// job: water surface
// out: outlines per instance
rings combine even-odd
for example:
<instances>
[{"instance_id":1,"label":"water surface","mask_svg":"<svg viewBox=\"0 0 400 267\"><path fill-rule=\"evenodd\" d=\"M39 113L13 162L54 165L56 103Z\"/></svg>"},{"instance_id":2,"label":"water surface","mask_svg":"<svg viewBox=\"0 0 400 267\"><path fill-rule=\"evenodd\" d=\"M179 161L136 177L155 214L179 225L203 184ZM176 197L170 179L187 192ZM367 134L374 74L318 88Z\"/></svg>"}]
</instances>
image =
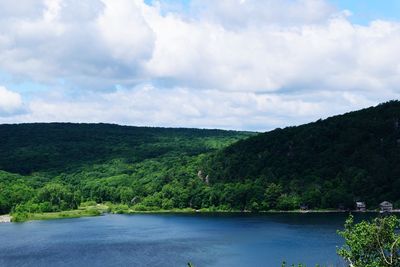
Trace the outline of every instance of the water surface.
<instances>
[{"instance_id":1,"label":"water surface","mask_svg":"<svg viewBox=\"0 0 400 267\"><path fill-rule=\"evenodd\" d=\"M317 264L324 264L332 266L342 266L340 259L336 254L336 248L344 241L336 234L336 230L342 228L346 214L275 214L253 215L153 214L141 214L139 215L109 215L98 217L44 221L0 225L0 266L154 266L186 266L190 260L196 267L207 266L281 266L283 259L290 263L303 263L313 267Z\"/></svg>"}]
</instances>

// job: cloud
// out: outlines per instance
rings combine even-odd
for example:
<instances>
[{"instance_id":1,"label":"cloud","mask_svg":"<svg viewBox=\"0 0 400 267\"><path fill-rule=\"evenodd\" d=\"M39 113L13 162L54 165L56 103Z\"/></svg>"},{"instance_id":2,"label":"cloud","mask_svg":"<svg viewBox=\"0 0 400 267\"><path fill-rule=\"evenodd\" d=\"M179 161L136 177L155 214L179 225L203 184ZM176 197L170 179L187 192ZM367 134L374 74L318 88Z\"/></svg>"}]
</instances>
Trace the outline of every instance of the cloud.
<instances>
[{"instance_id":1,"label":"cloud","mask_svg":"<svg viewBox=\"0 0 400 267\"><path fill-rule=\"evenodd\" d=\"M154 37L153 33L144 19L142 15L140 4L136 4L134 1L126 0L104 0L105 8L102 14L97 18L100 34L107 45L110 48L112 56L117 60L128 63L134 63L139 60L144 60L150 57L153 49Z\"/></svg>"},{"instance_id":2,"label":"cloud","mask_svg":"<svg viewBox=\"0 0 400 267\"><path fill-rule=\"evenodd\" d=\"M400 57L396 52L396 48L400 43L400 23L376 21L367 26L359 26L351 24L344 15L339 14L320 24L302 24L292 27L263 24L231 30L209 22L187 22L172 16L160 18L151 24L158 38L154 54L148 65L148 69L154 78L168 81L169 83L196 88L216 88L220 90L268 92L290 90L317 90L322 87L334 90L378 90L393 86L400 81L399 68Z\"/></svg>"},{"instance_id":3,"label":"cloud","mask_svg":"<svg viewBox=\"0 0 400 267\"><path fill-rule=\"evenodd\" d=\"M23 17L31 19L32 18L39 17L41 14L44 7L45 9L45 4L43 1L21 0L17 1L19 2L4 1L0 1L0 15L1 19L11 19L17 17Z\"/></svg>"},{"instance_id":4,"label":"cloud","mask_svg":"<svg viewBox=\"0 0 400 267\"><path fill-rule=\"evenodd\" d=\"M141 83L160 82L165 87L186 87L196 89L212 89L230 91L272 92L286 90L317 90L321 87L337 90L378 90L400 83L400 55L396 52L400 42L400 23L376 21L367 26L352 25L345 12L337 11L324 0L306 0L262 1L248 0L194 1L191 6L191 18L179 13L164 13L161 5L147 6L142 0L92 0L88 1L66 0L52 1L37 1L37 5L30 4L24 9L22 5L14 11L7 7L4 12L8 12L0 25L0 69L13 75L49 83L62 82L72 88L83 90L114 89L115 85L134 86ZM36 15L25 17L25 13Z\"/></svg>"},{"instance_id":5,"label":"cloud","mask_svg":"<svg viewBox=\"0 0 400 267\"><path fill-rule=\"evenodd\" d=\"M148 84L129 89L119 89L114 92L87 92L83 95L66 97L64 93L43 94L32 99L26 106L27 112L10 117L0 118L0 123L21 122L51 122L58 121L81 122L102 122L148 126L217 128L266 131L278 127L284 127L290 125L297 125L329 116L333 114L373 105L386 98L400 97L398 93L391 92L377 99L370 95L362 96L346 92L334 92L327 90L323 90L316 93L303 92L292 95L270 94L250 92L230 92L215 90L193 90L189 88L162 89Z\"/></svg>"},{"instance_id":6,"label":"cloud","mask_svg":"<svg viewBox=\"0 0 400 267\"><path fill-rule=\"evenodd\" d=\"M348 10L338 10L326 0L284 0L280 1L232 0L192 0L190 5L172 6L162 1L153 1L153 5L147 5L141 0L51 0L23 1L11 5L5 1L0 1L0 73L6 73L15 83L12 88L18 88L18 83L28 81L46 85L49 91L32 93L24 105L29 113L17 114L0 121L98 121L146 125L237 128L242 129L267 129L300 123L367 106L398 97L400 78L400 56L397 52L400 42L400 22L377 20L363 26L350 23Z\"/></svg>"},{"instance_id":7,"label":"cloud","mask_svg":"<svg viewBox=\"0 0 400 267\"><path fill-rule=\"evenodd\" d=\"M1 56L0 67L3 71L41 81L50 82L65 81L73 87L82 89L113 88L115 84L133 85L154 80L158 80L170 85L223 90L258 91L274 91L290 88L308 88L322 85L337 88L345 86L354 87L380 87L399 82L394 78L398 73L397 58L395 50L399 43L400 27L397 23L375 22L366 27L352 25L344 15L322 0L270 1L195 1L192 5L193 19L188 19L175 13L164 14L157 5L149 6L138 0L102 0L78 1L74 0L37 1L38 5L17 5L16 12L9 8L2 12L7 14L2 20L0 42ZM25 13L32 14L26 18Z\"/></svg>"},{"instance_id":8,"label":"cloud","mask_svg":"<svg viewBox=\"0 0 400 267\"><path fill-rule=\"evenodd\" d=\"M4 17L1 21L0 28L0 69L15 76L46 83L54 84L61 81L72 88L91 90L113 88L117 83L126 84L135 83L143 78L139 75L142 61L151 56L154 39L141 14L140 5L145 5L139 1L118 0L114 1L102 1L96 0L84 1L68 0L58 1L35 1L39 3L31 9L41 9L41 14L30 17L21 12Z\"/></svg>"},{"instance_id":9,"label":"cloud","mask_svg":"<svg viewBox=\"0 0 400 267\"><path fill-rule=\"evenodd\" d=\"M308 24L325 22L333 14L337 12L334 6L323 0L282 0L278 1L272 0L221 0L217 1L209 0L193 0L192 7L200 14L198 15L202 20L205 19L211 21L216 24L220 24L229 29L239 29L243 27L247 27L265 25L269 25L296 26L300 24Z\"/></svg>"},{"instance_id":10,"label":"cloud","mask_svg":"<svg viewBox=\"0 0 400 267\"><path fill-rule=\"evenodd\" d=\"M22 106L22 100L21 95L17 93L9 90L6 88L2 86L0 86L0 118L4 116L9 116L20 110Z\"/></svg>"}]
</instances>

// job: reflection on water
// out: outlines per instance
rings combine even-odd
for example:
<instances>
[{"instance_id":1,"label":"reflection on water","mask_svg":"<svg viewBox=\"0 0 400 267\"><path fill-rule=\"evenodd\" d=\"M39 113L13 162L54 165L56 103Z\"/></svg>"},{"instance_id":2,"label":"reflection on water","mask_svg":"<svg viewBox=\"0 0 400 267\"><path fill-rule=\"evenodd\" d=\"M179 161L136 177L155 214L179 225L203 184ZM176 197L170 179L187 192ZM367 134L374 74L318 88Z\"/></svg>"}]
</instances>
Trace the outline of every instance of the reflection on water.
<instances>
[{"instance_id":1,"label":"reflection on water","mask_svg":"<svg viewBox=\"0 0 400 267\"><path fill-rule=\"evenodd\" d=\"M316 214L263 214L259 215L217 214L176 214L108 215L100 217L31 222L18 224L0 224L0 266L186 266L188 260L198 266L279 266L283 260L292 263L303 263L313 267L316 263L334 266L342 266L340 259L336 254L336 247L341 245L343 241L336 233L337 229L342 229L347 214L334 213ZM355 216L369 218L374 214L363 214Z\"/></svg>"}]
</instances>

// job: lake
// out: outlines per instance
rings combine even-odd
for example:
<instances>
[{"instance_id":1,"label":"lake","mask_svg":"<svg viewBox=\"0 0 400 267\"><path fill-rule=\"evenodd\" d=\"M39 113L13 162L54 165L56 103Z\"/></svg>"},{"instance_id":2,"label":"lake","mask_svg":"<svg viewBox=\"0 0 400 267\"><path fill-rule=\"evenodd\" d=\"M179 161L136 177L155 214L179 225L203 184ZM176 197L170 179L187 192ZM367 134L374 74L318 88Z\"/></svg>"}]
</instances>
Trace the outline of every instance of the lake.
<instances>
[{"instance_id":1,"label":"lake","mask_svg":"<svg viewBox=\"0 0 400 267\"><path fill-rule=\"evenodd\" d=\"M116 215L47 221L38 221L15 224L0 224L0 266L162 266L186 266L190 260L196 267L207 266L281 266L283 259L290 263L302 263L312 266L319 264L334 266L342 266L341 261L336 254L336 247L341 245L343 241L336 233L336 229L341 229L347 215L334 213L316 214L264 214L260 215L216 214L156 214Z\"/></svg>"}]
</instances>

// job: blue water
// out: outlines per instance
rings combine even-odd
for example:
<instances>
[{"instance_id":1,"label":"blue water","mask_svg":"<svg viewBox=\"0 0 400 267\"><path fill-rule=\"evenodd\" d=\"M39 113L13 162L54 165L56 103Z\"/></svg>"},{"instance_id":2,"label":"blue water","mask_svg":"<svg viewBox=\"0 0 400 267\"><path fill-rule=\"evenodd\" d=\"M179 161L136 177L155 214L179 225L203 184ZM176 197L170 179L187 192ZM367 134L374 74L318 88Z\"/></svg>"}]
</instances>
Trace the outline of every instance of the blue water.
<instances>
[{"instance_id":1,"label":"blue water","mask_svg":"<svg viewBox=\"0 0 400 267\"><path fill-rule=\"evenodd\" d=\"M341 245L343 241L335 232L342 228L346 214L276 214L254 215L210 215L144 214L142 215L109 215L98 217L31 222L15 224L0 224L0 266L161 266L186 266L190 260L196 267L209 266L281 266L283 259L290 263L303 263L313 267L317 264L325 264L331 266L342 266L340 259L336 254L336 247Z\"/></svg>"}]
</instances>

